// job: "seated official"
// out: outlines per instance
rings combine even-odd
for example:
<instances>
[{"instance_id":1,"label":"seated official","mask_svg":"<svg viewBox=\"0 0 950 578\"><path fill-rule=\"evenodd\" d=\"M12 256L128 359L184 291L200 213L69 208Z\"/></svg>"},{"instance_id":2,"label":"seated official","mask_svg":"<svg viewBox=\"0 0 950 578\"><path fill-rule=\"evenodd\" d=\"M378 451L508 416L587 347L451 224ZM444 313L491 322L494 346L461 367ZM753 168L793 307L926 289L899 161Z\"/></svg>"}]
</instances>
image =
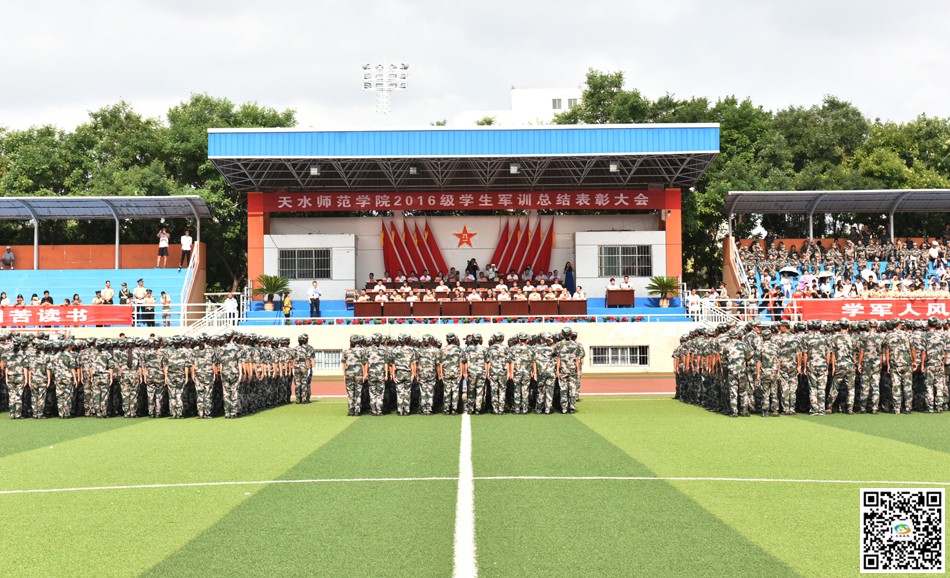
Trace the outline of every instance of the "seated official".
<instances>
[{"instance_id":1,"label":"seated official","mask_svg":"<svg viewBox=\"0 0 950 578\"><path fill-rule=\"evenodd\" d=\"M524 292L513 293L512 300L515 301L524 301L529 300Z\"/></svg>"},{"instance_id":2,"label":"seated official","mask_svg":"<svg viewBox=\"0 0 950 578\"><path fill-rule=\"evenodd\" d=\"M610 278L605 288L609 291L609 290L613 290L620 289L619 285L616 282L615 278Z\"/></svg>"},{"instance_id":3,"label":"seated official","mask_svg":"<svg viewBox=\"0 0 950 578\"><path fill-rule=\"evenodd\" d=\"M418 283L420 280L415 271L411 271L407 279L408 284L409 283Z\"/></svg>"},{"instance_id":4,"label":"seated official","mask_svg":"<svg viewBox=\"0 0 950 578\"><path fill-rule=\"evenodd\" d=\"M407 279L406 275L401 271L403 270L398 270L395 278L393 279L397 283L405 283Z\"/></svg>"},{"instance_id":5,"label":"seated official","mask_svg":"<svg viewBox=\"0 0 950 578\"><path fill-rule=\"evenodd\" d=\"M399 292L395 292L391 295L390 302L405 302L406 300L405 296Z\"/></svg>"},{"instance_id":6,"label":"seated official","mask_svg":"<svg viewBox=\"0 0 950 578\"><path fill-rule=\"evenodd\" d=\"M570 300L572 297L568 290L563 288L558 292L557 293L557 299L560 300Z\"/></svg>"},{"instance_id":7,"label":"seated official","mask_svg":"<svg viewBox=\"0 0 950 578\"><path fill-rule=\"evenodd\" d=\"M630 277L625 275L622 282L620 284L620 288L623 289L632 289L634 288L632 283L630 282L629 278Z\"/></svg>"},{"instance_id":8,"label":"seated official","mask_svg":"<svg viewBox=\"0 0 950 578\"><path fill-rule=\"evenodd\" d=\"M405 301L408 302L416 302L420 300L420 299L417 294L413 293L411 293L405 297Z\"/></svg>"},{"instance_id":9,"label":"seated official","mask_svg":"<svg viewBox=\"0 0 950 578\"><path fill-rule=\"evenodd\" d=\"M521 290L525 292L534 291L534 287L531 283L530 279L526 279L524 284Z\"/></svg>"},{"instance_id":10,"label":"seated official","mask_svg":"<svg viewBox=\"0 0 950 578\"><path fill-rule=\"evenodd\" d=\"M387 271L385 271L382 278L378 280L379 282L384 283L392 283L392 279L390 273Z\"/></svg>"},{"instance_id":11,"label":"seated official","mask_svg":"<svg viewBox=\"0 0 950 578\"><path fill-rule=\"evenodd\" d=\"M466 282L474 282L476 281L476 277L470 272L465 275L465 276L463 280Z\"/></svg>"},{"instance_id":12,"label":"seated official","mask_svg":"<svg viewBox=\"0 0 950 578\"><path fill-rule=\"evenodd\" d=\"M449 286L445 285L444 281L440 281L438 285L436 287L434 291L437 293L446 294L450 292Z\"/></svg>"},{"instance_id":13,"label":"seated official","mask_svg":"<svg viewBox=\"0 0 950 578\"><path fill-rule=\"evenodd\" d=\"M469 301L482 301L482 297L481 297L480 293L473 288L465 298Z\"/></svg>"},{"instance_id":14,"label":"seated official","mask_svg":"<svg viewBox=\"0 0 950 578\"><path fill-rule=\"evenodd\" d=\"M380 303L384 303L388 301L389 301L386 291L378 291L375 296L374 301Z\"/></svg>"},{"instance_id":15,"label":"seated official","mask_svg":"<svg viewBox=\"0 0 950 578\"><path fill-rule=\"evenodd\" d=\"M371 272L368 277L367 282L367 284L372 284L374 285L378 282L375 278L374 273Z\"/></svg>"},{"instance_id":16,"label":"seated official","mask_svg":"<svg viewBox=\"0 0 950 578\"><path fill-rule=\"evenodd\" d=\"M510 282L519 281L520 279L518 275L514 270L515 269L511 269L506 277L506 281Z\"/></svg>"},{"instance_id":17,"label":"seated official","mask_svg":"<svg viewBox=\"0 0 950 578\"><path fill-rule=\"evenodd\" d=\"M422 301L431 302L436 301L435 295L431 289L426 289L425 292L422 297Z\"/></svg>"},{"instance_id":18,"label":"seated official","mask_svg":"<svg viewBox=\"0 0 950 578\"><path fill-rule=\"evenodd\" d=\"M548 291L543 293L542 299L545 300L557 300L558 298L558 294L552 291Z\"/></svg>"},{"instance_id":19,"label":"seated official","mask_svg":"<svg viewBox=\"0 0 950 578\"><path fill-rule=\"evenodd\" d=\"M551 288L546 284L546 280L542 279L538 282L538 283L535 288L537 291L544 292L548 291Z\"/></svg>"},{"instance_id":20,"label":"seated official","mask_svg":"<svg viewBox=\"0 0 950 578\"><path fill-rule=\"evenodd\" d=\"M550 286L551 291L559 292L563 290L564 288L560 283L559 281L555 280L554 280Z\"/></svg>"},{"instance_id":21,"label":"seated official","mask_svg":"<svg viewBox=\"0 0 950 578\"><path fill-rule=\"evenodd\" d=\"M527 300L532 301L537 301L542 300L542 294L536 291L530 291L532 292L528 293Z\"/></svg>"},{"instance_id":22,"label":"seated official","mask_svg":"<svg viewBox=\"0 0 950 578\"><path fill-rule=\"evenodd\" d=\"M413 289L410 286L407 281L404 281L399 289L399 293L405 294L412 293Z\"/></svg>"},{"instance_id":23,"label":"seated official","mask_svg":"<svg viewBox=\"0 0 950 578\"><path fill-rule=\"evenodd\" d=\"M370 295L364 290L362 290L355 300L357 302L370 302L371 300Z\"/></svg>"},{"instance_id":24,"label":"seated official","mask_svg":"<svg viewBox=\"0 0 950 578\"><path fill-rule=\"evenodd\" d=\"M432 278L429 274L428 270L424 270L422 275L419 277L419 281L425 283L431 282Z\"/></svg>"},{"instance_id":25,"label":"seated official","mask_svg":"<svg viewBox=\"0 0 950 578\"><path fill-rule=\"evenodd\" d=\"M508 287L501 281L499 281L497 285L494 288L495 291L507 291Z\"/></svg>"},{"instance_id":26,"label":"seated official","mask_svg":"<svg viewBox=\"0 0 950 578\"><path fill-rule=\"evenodd\" d=\"M382 280L378 280L373 290L377 292L384 292L387 290L386 286Z\"/></svg>"},{"instance_id":27,"label":"seated official","mask_svg":"<svg viewBox=\"0 0 950 578\"><path fill-rule=\"evenodd\" d=\"M510 293L506 290L504 290L497 293L496 298L499 301L511 301L511 297Z\"/></svg>"},{"instance_id":28,"label":"seated official","mask_svg":"<svg viewBox=\"0 0 950 578\"><path fill-rule=\"evenodd\" d=\"M582 299L586 300L587 298L586 292L584 292L582 287L581 286L577 286L575 291L571 298L574 299Z\"/></svg>"}]
</instances>

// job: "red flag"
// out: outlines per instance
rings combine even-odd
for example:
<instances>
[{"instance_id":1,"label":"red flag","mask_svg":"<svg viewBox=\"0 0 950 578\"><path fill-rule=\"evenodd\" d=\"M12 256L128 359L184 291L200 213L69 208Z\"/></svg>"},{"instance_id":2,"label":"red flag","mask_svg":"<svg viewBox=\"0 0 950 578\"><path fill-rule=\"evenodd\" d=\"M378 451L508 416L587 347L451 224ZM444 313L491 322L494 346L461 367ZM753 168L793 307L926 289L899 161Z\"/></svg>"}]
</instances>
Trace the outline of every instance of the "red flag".
<instances>
[{"instance_id":1,"label":"red flag","mask_svg":"<svg viewBox=\"0 0 950 578\"><path fill-rule=\"evenodd\" d=\"M424 266L429 272L431 277L437 273L437 267L425 241L424 235L420 231L418 225L414 220L414 233L413 238L424 262ZM422 273L420 270L420 276Z\"/></svg>"},{"instance_id":2,"label":"red flag","mask_svg":"<svg viewBox=\"0 0 950 578\"><path fill-rule=\"evenodd\" d=\"M535 271L542 271L549 272L550 268L554 237L554 219L552 218L547 234L545 237L540 250L535 261Z\"/></svg>"},{"instance_id":3,"label":"red flag","mask_svg":"<svg viewBox=\"0 0 950 578\"><path fill-rule=\"evenodd\" d=\"M516 222L516 226L506 247L502 257L497 264L499 268L499 272L503 277L509 273L509 269L513 268L512 263L516 248L521 236L521 229L520 218ZM520 273L518 270L516 273Z\"/></svg>"},{"instance_id":4,"label":"red flag","mask_svg":"<svg viewBox=\"0 0 950 578\"><path fill-rule=\"evenodd\" d=\"M506 219L505 225L501 233L493 255L489 264L494 264L498 266L506 248L510 238L509 229L509 221Z\"/></svg>"},{"instance_id":5,"label":"red flag","mask_svg":"<svg viewBox=\"0 0 950 578\"><path fill-rule=\"evenodd\" d=\"M384 221L381 220L381 240L384 264L384 270L391 271L395 266L392 244L386 229Z\"/></svg>"},{"instance_id":6,"label":"red flag","mask_svg":"<svg viewBox=\"0 0 950 578\"><path fill-rule=\"evenodd\" d=\"M524 251L522 255L522 261L520 267L522 271L533 264L540 249L542 232L540 218L538 218L535 229L533 234L531 234L528 246ZM536 275L538 270L533 270Z\"/></svg>"},{"instance_id":7,"label":"red flag","mask_svg":"<svg viewBox=\"0 0 950 578\"><path fill-rule=\"evenodd\" d=\"M410 267L410 271L406 271L407 278L411 272L415 272L417 276L421 274L426 265L417 245L415 238L408 228L408 225L404 219L403 228L403 238L412 261L412 265Z\"/></svg>"},{"instance_id":8,"label":"red flag","mask_svg":"<svg viewBox=\"0 0 950 578\"><path fill-rule=\"evenodd\" d=\"M437 267L437 271L447 275L448 271L448 268L432 232L429 225L428 220L425 221L425 236L426 244L432 256Z\"/></svg>"},{"instance_id":9,"label":"red flag","mask_svg":"<svg viewBox=\"0 0 950 578\"><path fill-rule=\"evenodd\" d=\"M390 225L393 244L395 248L395 252L401 265L397 269L397 271L389 270L394 279L398 274L398 270L402 270L404 274L408 273L407 269L412 267L412 262L407 250L401 238L393 221L391 221Z\"/></svg>"}]
</instances>

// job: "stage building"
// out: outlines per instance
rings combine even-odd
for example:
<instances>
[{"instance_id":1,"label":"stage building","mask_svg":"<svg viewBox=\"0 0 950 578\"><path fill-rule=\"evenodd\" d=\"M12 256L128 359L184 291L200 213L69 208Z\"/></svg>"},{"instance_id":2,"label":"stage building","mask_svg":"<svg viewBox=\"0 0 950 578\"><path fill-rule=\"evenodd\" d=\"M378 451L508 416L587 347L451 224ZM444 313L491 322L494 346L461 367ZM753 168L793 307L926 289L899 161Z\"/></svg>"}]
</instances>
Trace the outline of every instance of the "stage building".
<instances>
[{"instance_id":1,"label":"stage building","mask_svg":"<svg viewBox=\"0 0 950 578\"><path fill-rule=\"evenodd\" d=\"M280 274L291 279L293 299L302 299L312 280L318 280L326 300L343 300L346 290L362 287L371 272L380 277L387 268L428 269L433 278L442 266L463 270L472 257L483 269L495 260L501 269L562 270L568 260L574 264L577 285L582 285L591 298L603 297L608 278L629 275L639 298L651 275L682 276L681 188L693 187L720 150L718 124L658 125L539 126L512 128L484 127L312 131L297 129L209 129L209 158L232 186L248 195L248 275Z\"/></svg>"}]
</instances>

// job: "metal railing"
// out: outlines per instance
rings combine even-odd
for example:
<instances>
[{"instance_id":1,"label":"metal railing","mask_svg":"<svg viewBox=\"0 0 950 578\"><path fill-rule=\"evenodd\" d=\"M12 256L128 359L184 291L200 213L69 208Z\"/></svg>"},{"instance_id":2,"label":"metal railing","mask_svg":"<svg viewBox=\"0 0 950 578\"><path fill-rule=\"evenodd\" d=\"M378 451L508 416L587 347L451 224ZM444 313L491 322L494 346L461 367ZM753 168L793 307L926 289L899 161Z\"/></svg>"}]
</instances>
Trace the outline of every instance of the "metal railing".
<instances>
[{"instance_id":1,"label":"metal railing","mask_svg":"<svg viewBox=\"0 0 950 578\"><path fill-rule=\"evenodd\" d=\"M179 301L181 303L187 303L190 298L194 283L199 259L202 257L199 252L200 244L193 244L192 251L189 260L188 266L186 270L186 275ZM182 326L188 325L188 318L186 314L179 317L179 325Z\"/></svg>"}]
</instances>

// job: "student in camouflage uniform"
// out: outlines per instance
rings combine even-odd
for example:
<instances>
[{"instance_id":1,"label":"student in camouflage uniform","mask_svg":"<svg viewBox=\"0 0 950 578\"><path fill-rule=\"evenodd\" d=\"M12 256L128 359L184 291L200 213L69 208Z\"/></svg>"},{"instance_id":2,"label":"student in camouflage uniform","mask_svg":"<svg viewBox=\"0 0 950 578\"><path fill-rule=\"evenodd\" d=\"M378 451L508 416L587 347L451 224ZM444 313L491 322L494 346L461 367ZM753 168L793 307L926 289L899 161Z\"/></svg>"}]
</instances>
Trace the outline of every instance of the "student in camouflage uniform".
<instances>
[{"instance_id":1,"label":"student in camouflage uniform","mask_svg":"<svg viewBox=\"0 0 950 578\"><path fill-rule=\"evenodd\" d=\"M469 388L466 394L466 411L471 414L477 414L482 412L485 402L487 383L486 377L488 369L487 348L482 345L482 335L473 333L470 337L470 343L466 348L465 354L466 358L466 380Z\"/></svg>"},{"instance_id":2,"label":"student in camouflage uniform","mask_svg":"<svg viewBox=\"0 0 950 578\"><path fill-rule=\"evenodd\" d=\"M370 403L370 410L373 415L378 416L383 415L383 400L390 361L390 353L387 347L383 345L382 335L374 334L371 340L371 344L367 349L367 377L369 385Z\"/></svg>"},{"instance_id":3,"label":"student in camouflage uniform","mask_svg":"<svg viewBox=\"0 0 950 578\"><path fill-rule=\"evenodd\" d=\"M347 411L347 416L358 416L361 412L361 400L363 384L367 381L367 365L365 349L362 347L363 339L360 335L350 335L350 347L341 353L348 406Z\"/></svg>"},{"instance_id":4,"label":"student in camouflage uniform","mask_svg":"<svg viewBox=\"0 0 950 578\"><path fill-rule=\"evenodd\" d=\"M77 360L73 351L73 343L71 339L55 345L55 351L51 358L50 367L51 376L56 388L57 408L59 417L65 419L71 417L75 392L79 381Z\"/></svg>"},{"instance_id":5,"label":"student in camouflage uniform","mask_svg":"<svg viewBox=\"0 0 950 578\"><path fill-rule=\"evenodd\" d=\"M233 333L226 336L227 342L221 349L219 359L222 388L223 405L226 418L237 418L239 406L238 396L240 384L246 377L245 370L246 366L243 360L243 347L239 342L239 336Z\"/></svg>"},{"instance_id":6,"label":"student in camouflage uniform","mask_svg":"<svg viewBox=\"0 0 950 578\"><path fill-rule=\"evenodd\" d=\"M151 339L147 347L143 349L141 361L143 372L143 379L146 386L148 398L148 408L149 416L153 418L161 417L163 409L162 404L163 392L165 388L166 354L163 346L165 342L161 339Z\"/></svg>"},{"instance_id":7,"label":"student in camouflage uniform","mask_svg":"<svg viewBox=\"0 0 950 578\"><path fill-rule=\"evenodd\" d=\"M411 407L412 382L416 379L417 371L417 349L413 347L407 334L401 334L398 338L398 344L392 348L392 355L390 359L390 374L396 388L397 402L397 413L402 416L409 415Z\"/></svg>"},{"instance_id":8,"label":"student in camouflage uniform","mask_svg":"<svg viewBox=\"0 0 950 578\"><path fill-rule=\"evenodd\" d=\"M313 369L313 364L314 350L309 344L309 335L303 334L298 337L298 346L291 352L293 360L293 375L295 386L295 395L297 404L310 403L311 397L311 384Z\"/></svg>"},{"instance_id":9,"label":"student in camouflage uniform","mask_svg":"<svg viewBox=\"0 0 950 578\"><path fill-rule=\"evenodd\" d=\"M79 341L80 347L78 354L81 371L82 392L84 414L91 417L97 415L96 411L97 407L94 402L94 397L93 386L91 378L92 366L92 362L95 355L95 348L97 340L93 338L83 340Z\"/></svg>"},{"instance_id":10,"label":"student in camouflage uniform","mask_svg":"<svg viewBox=\"0 0 950 578\"><path fill-rule=\"evenodd\" d=\"M929 330L924 337L925 347L922 358L922 370L925 380L925 388L923 397L924 409L927 413L944 412L943 384L944 374L944 367L946 359L946 347L945 332L941 331L943 322L935 317L931 317L928 321Z\"/></svg>"},{"instance_id":11,"label":"student in camouflage uniform","mask_svg":"<svg viewBox=\"0 0 950 578\"><path fill-rule=\"evenodd\" d=\"M535 412L539 414L549 414L552 410L555 381L557 370L557 363L554 351L554 342L553 337L549 332L545 332L540 335L541 342L534 348L535 354L538 390Z\"/></svg>"},{"instance_id":12,"label":"student in camouflage uniform","mask_svg":"<svg viewBox=\"0 0 950 578\"><path fill-rule=\"evenodd\" d=\"M459 413L459 404L461 400L460 384L464 368L467 360L462 350L457 336L453 333L449 333L446 337L446 344L442 349L441 362L439 366L439 375L445 389L445 405L443 412L448 415L453 415Z\"/></svg>"},{"instance_id":13,"label":"student in camouflage uniform","mask_svg":"<svg viewBox=\"0 0 950 578\"><path fill-rule=\"evenodd\" d=\"M88 373L92 394L93 415L102 418L108 417L109 394L114 375L114 361L111 349L111 339L99 339L94 347L90 347L92 355L89 361Z\"/></svg>"},{"instance_id":14,"label":"student in camouflage uniform","mask_svg":"<svg viewBox=\"0 0 950 578\"><path fill-rule=\"evenodd\" d=\"M23 397L24 391L29 384L29 370L26 355L26 337L14 336L12 340L12 347L5 361L5 375L9 396L9 409L11 418L16 419L23 417Z\"/></svg>"},{"instance_id":15,"label":"student in camouflage uniform","mask_svg":"<svg viewBox=\"0 0 950 578\"><path fill-rule=\"evenodd\" d=\"M906 325L907 330L911 347L912 368L913 374L913 383L912 388L915 400L913 404L915 409L923 411L926 410L925 396L923 390L925 387L925 379L923 359L926 348L926 321L909 321Z\"/></svg>"},{"instance_id":16,"label":"student in camouflage uniform","mask_svg":"<svg viewBox=\"0 0 950 578\"><path fill-rule=\"evenodd\" d=\"M758 322L748 323L746 334L742 337L749 351L753 352L752 359L750 359L748 368L750 373L749 386L749 405L750 411L756 412L761 410L761 400L760 396L761 392L758 385L756 363L757 365L757 352L760 350L763 339L762 334L762 327Z\"/></svg>"},{"instance_id":17,"label":"student in camouflage uniform","mask_svg":"<svg viewBox=\"0 0 950 578\"><path fill-rule=\"evenodd\" d=\"M491 336L485 358L488 366L487 375L490 380L492 413L499 415L504 413L506 401L507 384L511 377L511 366L508 349L504 343L504 334L496 333Z\"/></svg>"},{"instance_id":18,"label":"student in camouflage uniform","mask_svg":"<svg viewBox=\"0 0 950 578\"><path fill-rule=\"evenodd\" d=\"M950 320L943 320L944 336L944 342L947 349L945 357L944 369L943 390L944 410L950 410L950 345L948 345L950 337Z\"/></svg>"},{"instance_id":19,"label":"student in camouflage uniform","mask_svg":"<svg viewBox=\"0 0 950 578\"><path fill-rule=\"evenodd\" d=\"M883 355L885 370L889 372L891 379L892 410L895 414L906 413L911 413L913 409L913 376L910 338L899 320L889 320L886 326L887 331L884 338Z\"/></svg>"},{"instance_id":20,"label":"student in camouflage uniform","mask_svg":"<svg viewBox=\"0 0 950 578\"><path fill-rule=\"evenodd\" d=\"M195 387L195 404L198 418L206 419L212 417L212 396L220 362L217 349L214 345L216 341L203 334L195 343L196 349L193 350L193 370L192 377Z\"/></svg>"},{"instance_id":21,"label":"student in camouflage uniform","mask_svg":"<svg viewBox=\"0 0 950 578\"><path fill-rule=\"evenodd\" d=\"M122 401L122 412L125 418L132 418L137 416L138 395L138 389L142 379L139 365L140 353L140 347L136 340L128 339L119 340L113 350L116 379L119 385Z\"/></svg>"},{"instance_id":22,"label":"student in camouflage uniform","mask_svg":"<svg viewBox=\"0 0 950 578\"><path fill-rule=\"evenodd\" d=\"M537 378L537 369L535 361L534 351L528 345L528 338L526 334L520 333L514 337L514 344L509 344L510 355L512 362L512 378L514 386L514 395L512 412L518 414L527 414L529 405L529 388L531 380Z\"/></svg>"},{"instance_id":23,"label":"student in camouflage uniform","mask_svg":"<svg viewBox=\"0 0 950 578\"><path fill-rule=\"evenodd\" d=\"M858 413L869 412L873 414L878 413L880 405L880 381L883 357L884 341L883 337L878 331L878 321L872 321L868 322L862 321L858 323L859 333L856 340L859 348L859 353L857 370L861 377L861 393L859 399Z\"/></svg>"},{"instance_id":24,"label":"student in camouflage uniform","mask_svg":"<svg viewBox=\"0 0 950 578\"><path fill-rule=\"evenodd\" d=\"M171 342L171 348L167 351L165 373L168 390L170 418L180 420L183 416L183 407L182 398L184 389L193 371L193 364L192 357L181 338L172 337Z\"/></svg>"},{"instance_id":25,"label":"student in camouflage uniform","mask_svg":"<svg viewBox=\"0 0 950 578\"><path fill-rule=\"evenodd\" d=\"M849 332L849 322L842 322L838 324L839 331L832 338L832 344L833 352L831 368L833 379L826 403L826 412L832 413L841 388L845 388L845 411L849 414L853 413L855 377L855 364L856 360L853 353L854 348L852 336Z\"/></svg>"},{"instance_id":26,"label":"student in camouflage uniform","mask_svg":"<svg viewBox=\"0 0 950 578\"><path fill-rule=\"evenodd\" d=\"M555 357L555 373L558 381L560 392L560 403L562 413L575 413L580 374L581 362L585 354L582 346L576 342L577 334L570 327L566 327L561 330L562 339L555 347L554 353Z\"/></svg>"},{"instance_id":27,"label":"student in camouflage uniform","mask_svg":"<svg viewBox=\"0 0 950 578\"><path fill-rule=\"evenodd\" d=\"M779 352L780 373L778 386L782 413L786 415L794 415L797 401L798 377L801 373L801 362L800 341L797 335L791 332L790 322L782 321L779 325L779 333L773 336Z\"/></svg>"},{"instance_id":28,"label":"student in camouflage uniform","mask_svg":"<svg viewBox=\"0 0 950 578\"><path fill-rule=\"evenodd\" d=\"M826 334L830 333L830 327L824 327L820 321L810 321L807 326L811 331L806 340L805 362L809 387L810 415L824 415L826 404L826 389L828 378L829 365L832 353L831 342L818 332L823 330Z\"/></svg>"},{"instance_id":29,"label":"student in camouflage uniform","mask_svg":"<svg viewBox=\"0 0 950 578\"><path fill-rule=\"evenodd\" d=\"M424 415L431 415L433 408L435 388L438 377L438 368L441 362L441 344L431 335L427 334L422 337L422 345L418 352L416 363L416 373L420 396L420 412Z\"/></svg>"},{"instance_id":30,"label":"student in camouflage uniform","mask_svg":"<svg viewBox=\"0 0 950 578\"><path fill-rule=\"evenodd\" d=\"M740 375L745 372L745 357L741 346L743 342L738 339L738 329L728 332L729 339L725 344L723 349L722 358L723 367L726 379L726 386L728 394L728 407L726 413L732 417L738 417L739 413L739 406L738 408Z\"/></svg>"},{"instance_id":31,"label":"student in camouflage uniform","mask_svg":"<svg viewBox=\"0 0 950 578\"><path fill-rule=\"evenodd\" d=\"M49 342L45 340L45 334L39 334L32 347L34 352L30 361L30 387L32 395L32 409L33 417L37 419L45 419L46 401L47 392L51 381L51 374L49 369L50 361L50 353Z\"/></svg>"},{"instance_id":32,"label":"student in camouflage uniform","mask_svg":"<svg viewBox=\"0 0 950 578\"><path fill-rule=\"evenodd\" d=\"M759 384L762 417L770 415L779 416L778 384L780 371L778 342L773 339L771 327L762 328L762 342L756 356L757 383Z\"/></svg>"}]
</instances>

